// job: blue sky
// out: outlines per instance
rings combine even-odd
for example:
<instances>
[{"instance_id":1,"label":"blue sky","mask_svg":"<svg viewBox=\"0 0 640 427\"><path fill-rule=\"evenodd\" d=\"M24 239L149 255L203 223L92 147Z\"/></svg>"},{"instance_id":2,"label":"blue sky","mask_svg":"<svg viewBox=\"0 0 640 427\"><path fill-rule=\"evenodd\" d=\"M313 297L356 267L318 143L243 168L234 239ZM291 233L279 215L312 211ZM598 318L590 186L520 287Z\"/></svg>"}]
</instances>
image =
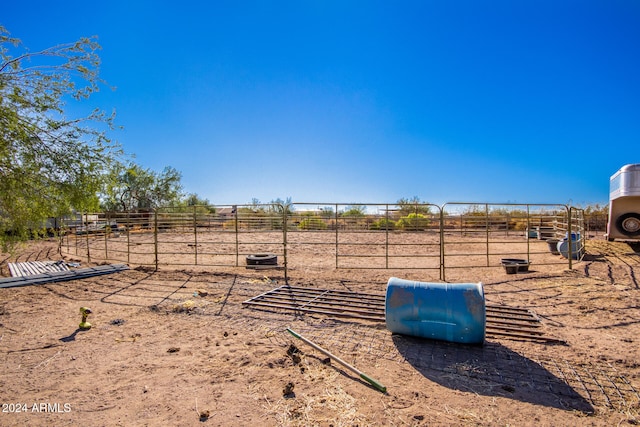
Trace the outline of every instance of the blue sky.
<instances>
[{"instance_id":1,"label":"blue sky","mask_svg":"<svg viewBox=\"0 0 640 427\"><path fill-rule=\"evenodd\" d=\"M169 165L182 172L184 189L221 205L290 198L298 202L385 203L416 196L425 202L568 203L579 206L607 202L609 177L625 164L640 162L640 2L633 0L579 1L304 1L115 1L107 2L11 2L2 6L0 24L32 51L95 34L103 48L101 75L116 91L104 89L86 103L117 113L117 123L125 128L111 134L140 165L158 171ZM71 112L82 107L68 105Z\"/></svg>"}]
</instances>

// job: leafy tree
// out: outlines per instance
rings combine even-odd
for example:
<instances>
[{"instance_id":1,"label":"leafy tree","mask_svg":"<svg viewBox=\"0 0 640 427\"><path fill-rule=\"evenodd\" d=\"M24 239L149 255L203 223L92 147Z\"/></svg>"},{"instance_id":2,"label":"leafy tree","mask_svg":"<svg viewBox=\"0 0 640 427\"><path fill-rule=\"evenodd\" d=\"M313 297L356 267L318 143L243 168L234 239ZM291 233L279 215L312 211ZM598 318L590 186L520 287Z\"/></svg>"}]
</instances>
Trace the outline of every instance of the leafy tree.
<instances>
[{"instance_id":1,"label":"leafy tree","mask_svg":"<svg viewBox=\"0 0 640 427\"><path fill-rule=\"evenodd\" d=\"M107 211L146 211L163 206L180 206L182 194L181 173L171 167L165 167L162 173L157 173L149 169L145 169L133 162L128 165L119 165L113 168L109 175L109 180L102 196L102 208Z\"/></svg>"},{"instance_id":2,"label":"leafy tree","mask_svg":"<svg viewBox=\"0 0 640 427\"><path fill-rule=\"evenodd\" d=\"M329 207L324 207L319 209L320 213L320 216L326 219L334 217L335 215L334 209L332 207L328 206Z\"/></svg>"},{"instance_id":3,"label":"leafy tree","mask_svg":"<svg viewBox=\"0 0 640 427\"><path fill-rule=\"evenodd\" d=\"M431 207L427 205L420 201L419 197L415 196L412 199L402 198L397 201L397 205L399 206L399 216L406 216L412 213L415 214L429 215L431 212Z\"/></svg>"},{"instance_id":4,"label":"leafy tree","mask_svg":"<svg viewBox=\"0 0 640 427\"><path fill-rule=\"evenodd\" d=\"M609 211L609 204L599 205L601 204L597 203L593 205L588 205L584 210L585 215L608 215Z\"/></svg>"},{"instance_id":5,"label":"leafy tree","mask_svg":"<svg viewBox=\"0 0 640 427\"><path fill-rule=\"evenodd\" d=\"M609 204L601 205L597 203L594 205L590 205L584 208L584 216L586 225L589 230L606 230L607 226L608 219L609 213Z\"/></svg>"},{"instance_id":6,"label":"leafy tree","mask_svg":"<svg viewBox=\"0 0 640 427\"><path fill-rule=\"evenodd\" d=\"M183 201L186 206L208 206L211 204L209 200L205 198L200 198L197 194L193 193L188 193Z\"/></svg>"},{"instance_id":7,"label":"leafy tree","mask_svg":"<svg viewBox=\"0 0 640 427\"><path fill-rule=\"evenodd\" d=\"M208 199L199 197L196 193L189 193L182 198L174 211L187 212L194 212L198 215L205 215L211 213L215 213L216 209L210 206L210 202Z\"/></svg>"},{"instance_id":8,"label":"leafy tree","mask_svg":"<svg viewBox=\"0 0 640 427\"><path fill-rule=\"evenodd\" d=\"M250 206L253 211L264 210L264 208L261 204L260 200L256 198L252 198L251 203L250 201Z\"/></svg>"},{"instance_id":9,"label":"leafy tree","mask_svg":"<svg viewBox=\"0 0 640 427\"><path fill-rule=\"evenodd\" d=\"M361 218L365 217L366 213L366 206L364 205L353 205L351 206L347 206L343 212L341 214L342 217L352 217Z\"/></svg>"},{"instance_id":10,"label":"leafy tree","mask_svg":"<svg viewBox=\"0 0 640 427\"><path fill-rule=\"evenodd\" d=\"M66 102L85 100L104 83L99 77L100 60L97 51L101 48L94 38L83 38L73 43L56 45L37 52L31 52L23 47L19 39L10 37L8 32L0 25L0 240L5 247L12 239L24 239L29 235L29 231L44 225L47 218L61 216L74 209L89 209L98 207L97 193L103 174L120 157L120 148L105 135L113 126L114 116L97 109L83 117L68 117L65 111Z\"/></svg>"},{"instance_id":11,"label":"leafy tree","mask_svg":"<svg viewBox=\"0 0 640 427\"><path fill-rule=\"evenodd\" d=\"M287 197L286 202L279 198L278 198L269 202L275 206L272 208L280 214L285 213L289 216L293 213L294 209L293 203L291 197Z\"/></svg>"},{"instance_id":12,"label":"leafy tree","mask_svg":"<svg viewBox=\"0 0 640 427\"><path fill-rule=\"evenodd\" d=\"M358 228L358 229L367 227L366 212L366 206L362 205L351 205L346 207L340 214L340 218L339 222L344 226L350 228Z\"/></svg>"}]
</instances>

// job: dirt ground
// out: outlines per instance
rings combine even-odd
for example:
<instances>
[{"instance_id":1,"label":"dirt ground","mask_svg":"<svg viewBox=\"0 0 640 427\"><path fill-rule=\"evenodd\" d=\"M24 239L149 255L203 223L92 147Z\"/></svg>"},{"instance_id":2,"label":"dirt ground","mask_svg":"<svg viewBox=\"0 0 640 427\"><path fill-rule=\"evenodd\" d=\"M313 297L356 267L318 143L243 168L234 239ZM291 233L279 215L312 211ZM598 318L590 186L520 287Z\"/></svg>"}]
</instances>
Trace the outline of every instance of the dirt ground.
<instances>
[{"instance_id":1,"label":"dirt ground","mask_svg":"<svg viewBox=\"0 0 640 427\"><path fill-rule=\"evenodd\" d=\"M539 317L547 341L488 337L484 346L468 346L391 334L381 322L242 307L242 302L284 284L283 270L212 269L204 271L135 268L119 273L51 284L0 289L0 393L2 404L0 426L44 425L141 426L179 425L240 426L335 426L510 425L561 426L590 425L640 425L640 284L634 269L640 268L640 254L624 243L589 240L585 259L569 271L565 265L543 265L524 273L508 274L501 267L456 273L483 282L487 303L529 309ZM289 284L293 286L382 294L389 276L421 279L419 271L324 269L289 270ZM13 255L2 255L0 267L3 276L9 276L7 262L61 259L55 242L41 242L29 245ZM288 326L385 385L386 393L376 390L344 366L286 332ZM91 330L78 330L81 306L91 308ZM66 258L87 265L82 259Z\"/></svg>"}]
</instances>

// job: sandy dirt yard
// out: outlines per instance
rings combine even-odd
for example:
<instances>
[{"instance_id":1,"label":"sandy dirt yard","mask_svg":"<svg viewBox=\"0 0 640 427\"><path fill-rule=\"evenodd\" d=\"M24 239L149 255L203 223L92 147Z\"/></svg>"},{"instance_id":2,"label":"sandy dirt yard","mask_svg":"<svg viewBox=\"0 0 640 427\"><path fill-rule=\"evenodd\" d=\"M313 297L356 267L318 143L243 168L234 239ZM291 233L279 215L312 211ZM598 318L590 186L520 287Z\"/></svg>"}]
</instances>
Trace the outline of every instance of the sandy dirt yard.
<instances>
[{"instance_id":1,"label":"sandy dirt yard","mask_svg":"<svg viewBox=\"0 0 640 427\"><path fill-rule=\"evenodd\" d=\"M241 302L285 284L281 269L212 268L208 271L136 268L113 274L50 284L0 289L0 425L5 426L280 426L431 426L435 425L558 426L617 426L640 425L640 283L635 270L640 267L640 254L624 243L589 240L585 259L568 271L565 264L533 266L529 271L510 275L500 268L458 272L460 276L483 282L487 304L530 309L537 317L546 340L487 337L484 346L469 346L391 334L383 322L281 310L258 310L243 306ZM384 295L389 276L421 279L419 271L327 269L306 268L289 271L289 286ZM62 259L54 242L38 242L25 247L14 255L2 254L1 275L9 277L8 262ZM288 326L386 386L384 394L332 359L286 332ZM90 307L91 330L79 330L80 308Z\"/></svg>"}]
</instances>

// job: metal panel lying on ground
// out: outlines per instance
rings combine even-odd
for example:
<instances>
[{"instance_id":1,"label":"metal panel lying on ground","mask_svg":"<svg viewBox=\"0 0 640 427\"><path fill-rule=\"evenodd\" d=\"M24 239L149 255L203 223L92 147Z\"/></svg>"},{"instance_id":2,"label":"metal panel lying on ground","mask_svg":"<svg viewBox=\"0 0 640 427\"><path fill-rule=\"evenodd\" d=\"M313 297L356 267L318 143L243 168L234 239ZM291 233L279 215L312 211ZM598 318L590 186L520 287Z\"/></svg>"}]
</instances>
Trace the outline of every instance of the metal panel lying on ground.
<instances>
[{"instance_id":1,"label":"metal panel lying on ground","mask_svg":"<svg viewBox=\"0 0 640 427\"><path fill-rule=\"evenodd\" d=\"M51 272L64 271L69 271L69 267L65 262L60 260L61 261L32 261L26 262L8 263L8 267L13 277L30 276Z\"/></svg>"},{"instance_id":2,"label":"metal panel lying on ground","mask_svg":"<svg viewBox=\"0 0 640 427\"><path fill-rule=\"evenodd\" d=\"M114 264L73 270L53 272L44 273L30 276L5 278L0 279L0 288L7 288L23 286L35 285L80 279L119 272L130 269L127 265L121 264Z\"/></svg>"},{"instance_id":3,"label":"metal panel lying on ground","mask_svg":"<svg viewBox=\"0 0 640 427\"><path fill-rule=\"evenodd\" d=\"M383 322L385 321L385 295L359 293L355 292L298 287L294 287L285 285L269 291L247 300L242 303L245 307L274 311L279 309L301 313L322 314L331 316L353 318ZM561 340L545 336L540 329L540 319L530 310L522 308L486 304L486 337L501 337L519 340L528 340L552 343L561 343Z\"/></svg>"}]
</instances>

